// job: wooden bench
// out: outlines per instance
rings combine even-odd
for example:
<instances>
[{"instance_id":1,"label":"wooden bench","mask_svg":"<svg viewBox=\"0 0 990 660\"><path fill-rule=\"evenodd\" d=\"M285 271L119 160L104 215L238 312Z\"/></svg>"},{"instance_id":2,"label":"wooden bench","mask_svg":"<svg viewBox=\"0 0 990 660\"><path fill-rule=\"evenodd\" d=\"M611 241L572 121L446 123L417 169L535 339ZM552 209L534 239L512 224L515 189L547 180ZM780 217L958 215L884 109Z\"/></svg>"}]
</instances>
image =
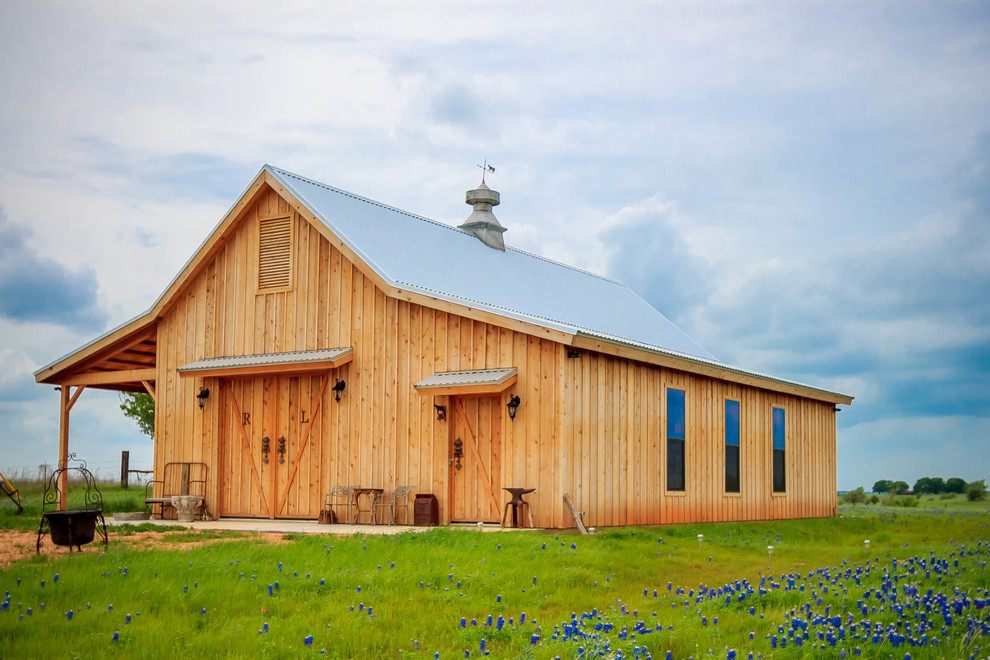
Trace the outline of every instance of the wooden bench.
<instances>
[{"instance_id":1,"label":"wooden bench","mask_svg":"<svg viewBox=\"0 0 990 660\"><path fill-rule=\"evenodd\" d=\"M197 510L196 515L200 518L207 510L205 493L208 467L204 462L170 462L165 465L162 472L162 479L149 481L145 489L145 511L154 513L154 506L158 505L158 518L176 518L174 508L171 501L172 496L181 495L197 495L203 498L203 502Z\"/></svg>"}]
</instances>

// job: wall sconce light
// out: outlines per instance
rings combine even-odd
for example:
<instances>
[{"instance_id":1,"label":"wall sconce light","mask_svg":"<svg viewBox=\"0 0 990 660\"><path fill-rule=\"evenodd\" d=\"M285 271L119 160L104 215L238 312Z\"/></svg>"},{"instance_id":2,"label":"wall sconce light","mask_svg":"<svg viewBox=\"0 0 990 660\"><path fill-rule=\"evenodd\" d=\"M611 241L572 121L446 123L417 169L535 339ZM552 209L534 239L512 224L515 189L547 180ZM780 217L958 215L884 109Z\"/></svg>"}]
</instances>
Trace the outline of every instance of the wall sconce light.
<instances>
[{"instance_id":1,"label":"wall sconce light","mask_svg":"<svg viewBox=\"0 0 990 660\"><path fill-rule=\"evenodd\" d=\"M206 401L210 394L209 388L201 387L196 397L199 408L202 409L205 407Z\"/></svg>"},{"instance_id":2,"label":"wall sconce light","mask_svg":"<svg viewBox=\"0 0 990 660\"><path fill-rule=\"evenodd\" d=\"M335 384L332 389L334 396L335 401L338 402L340 401L342 394L346 386L345 380L337 380Z\"/></svg>"},{"instance_id":3,"label":"wall sconce light","mask_svg":"<svg viewBox=\"0 0 990 660\"><path fill-rule=\"evenodd\" d=\"M437 421L444 421L446 418L446 406L442 405L434 404L434 406L437 416Z\"/></svg>"},{"instance_id":4,"label":"wall sconce light","mask_svg":"<svg viewBox=\"0 0 990 660\"><path fill-rule=\"evenodd\" d=\"M521 401L520 397L517 395L513 395L510 399L507 404L508 413L510 418L514 420L516 416L518 406L520 405Z\"/></svg>"}]
</instances>

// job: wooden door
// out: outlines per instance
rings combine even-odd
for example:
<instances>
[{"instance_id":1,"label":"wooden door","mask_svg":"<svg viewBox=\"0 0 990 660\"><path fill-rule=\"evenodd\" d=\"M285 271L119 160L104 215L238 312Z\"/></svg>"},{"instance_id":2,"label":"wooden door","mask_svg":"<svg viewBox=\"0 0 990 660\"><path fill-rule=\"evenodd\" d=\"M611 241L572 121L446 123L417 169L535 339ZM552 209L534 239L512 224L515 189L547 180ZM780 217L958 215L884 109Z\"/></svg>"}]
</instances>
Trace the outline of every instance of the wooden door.
<instances>
[{"instance_id":1,"label":"wooden door","mask_svg":"<svg viewBox=\"0 0 990 660\"><path fill-rule=\"evenodd\" d=\"M224 381L222 387L225 403L222 434L223 438L220 515L230 517L295 518L314 519L318 517L321 506L322 478L323 471L321 409L327 381L325 377L264 376L255 378Z\"/></svg>"},{"instance_id":2,"label":"wooden door","mask_svg":"<svg viewBox=\"0 0 990 660\"><path fill-rule=\"evenodd\" d=\"M501 407L499 397L450 397L453 419L449 441L450 501L451 522L498 522L501 518L499 507L501 491Z\"/></svg>"}]
</instances>

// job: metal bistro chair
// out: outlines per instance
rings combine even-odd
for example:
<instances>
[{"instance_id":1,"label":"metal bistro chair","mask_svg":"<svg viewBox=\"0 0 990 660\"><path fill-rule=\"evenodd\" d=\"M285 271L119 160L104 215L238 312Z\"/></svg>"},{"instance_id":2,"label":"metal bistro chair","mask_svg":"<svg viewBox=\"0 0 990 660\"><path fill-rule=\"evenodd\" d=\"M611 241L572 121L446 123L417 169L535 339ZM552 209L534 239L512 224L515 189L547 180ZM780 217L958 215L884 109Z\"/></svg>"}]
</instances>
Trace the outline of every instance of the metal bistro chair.
<instances>
[{"instance_id":1,"label":"metal bistro chair","mask_svg":"<svg viewBox=\"0 0 990 660\"><path fill-rule=\"evenodd\" d=\"M351 522L351 514L354 505L353 498L353 487L341 485L333 485L331 492L326 497L324 509L329 511L331 516L330 521L342 524ZM346 517L341 516L342 511L347 513Z\"/></svg>"},{"instance_id":2,"label":"metal bistro chair","mask_svg":"<svg viewBox=\"0 0 990 660\"><path fill-rule=\"evenodd\" d=\"M409 500L409 495L413 489L413 485L395 486L393 493L382 495L375 505L375 509L387 508L389 513L389 525L396 525L395 510L398 507L404 508L406 512L405 519L405 524L410 526L412 521L409 508L411 504Z\"/></svg>"}]
</instances>

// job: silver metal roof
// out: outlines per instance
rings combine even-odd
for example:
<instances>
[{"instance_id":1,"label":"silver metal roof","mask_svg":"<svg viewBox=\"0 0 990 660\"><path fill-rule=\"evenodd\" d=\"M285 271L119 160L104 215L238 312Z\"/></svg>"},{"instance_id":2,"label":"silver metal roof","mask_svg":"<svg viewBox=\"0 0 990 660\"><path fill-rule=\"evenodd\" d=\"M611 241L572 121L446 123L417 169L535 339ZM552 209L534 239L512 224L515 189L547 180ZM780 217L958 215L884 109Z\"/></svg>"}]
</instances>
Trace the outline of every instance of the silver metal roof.
<instances>
[{"instance_id":1,"label":"silver metal roof","mask_svg":"<svg viewBox=\"0 0 990 660\"><path fill-rule=\"evenodd\" d=\"M427 389L449 387L487 385L497 386L505 382L517 374L517 367L449 372L438 372L422 380L413 386L417 389Z\"/></svg>"},{"instance_id":2,"label":"silver metal roof","mask_svg":"<svg viewBox=\"0 0 990 660\"><path fill-rule=\"evenodd\" d=\"M354 352L352 347L319 350L301 351L229 357L208 358L196 361L178 368L178 372L192 372L221 369L242 368L311 363L329 361L335 361Z\"/></svg>"},{"instance_id":3,"label":"silver metal roof","mask_svg":"<svg viewBox=\"0 0 990 660\"><path fill-rule=\"evenodd\" d=\"M474 236L447 225L405 212L267 165L265 169L298 198L320 220L383 279L391 285L572 334L579 332L609 341L613 339L706 359L715 358L624 284L507 246L504 252L491 249Z\"/></svg>"}]
</instances>

